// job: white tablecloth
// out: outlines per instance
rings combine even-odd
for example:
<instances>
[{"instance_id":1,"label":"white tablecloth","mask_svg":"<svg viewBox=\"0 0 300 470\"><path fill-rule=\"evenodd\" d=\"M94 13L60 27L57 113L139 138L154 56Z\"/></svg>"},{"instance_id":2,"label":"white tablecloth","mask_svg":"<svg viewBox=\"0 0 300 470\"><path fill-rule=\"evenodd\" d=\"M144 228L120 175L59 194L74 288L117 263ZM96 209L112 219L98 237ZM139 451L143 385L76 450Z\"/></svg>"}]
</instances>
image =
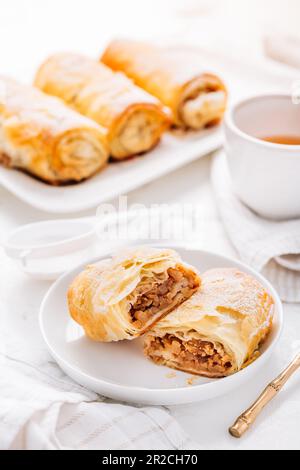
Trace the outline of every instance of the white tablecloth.
<instances>
[{"instance_id":1,"label":"white tablecloth","mask_svg":"<svg viewBox=\"0 0 300 470\"><path fill-rule=\"evenodd\" d=\"M235 440L228 435L227 428L241 412L256 398L258 393L281 369L300 346L300 307L296 305L285 305L285 326L283 335L277 350L269 364L252 382L226 396L203 403L185 406L171 407L170 411L175 420L169 423L171 436L161 435L162 448L176 448L182 445L194 448L193 441L201 448L217 449L278 448L300 448L299 424L300 420L300 376L296 375L281 394L265 411L258 421L256 426L240 441ZM69 448L76 444L76 436L73 428L65 425L72 415L72 403L84 402L96 400L94 395L71 384L50 357L40 335L37 318L40 302L50 284L31 280L21 273L9 259L1 251L0 262L0 281L1 347L2 361L12 361L11 382L14 386L13 394L18 396L20 372L27 374L27 369L31 367L39 369L41 392L44 383L50 381L55 388L55 381L64 382L70 404L60 408L55 403L49 413L41 412L34 416L32 423L16 436L13 444L15 448L34 447L51 448L56 446L55 439L48 438L47 442L43 442L43 430L53 427L53 423L59 422L59 446ZM203 227L197 245L202 248L233 256L235 253L226 236L218 215L209 181L210 157L205 158L144 187L129 195L129 204L141 202L145 204L158 203L198 203L202 206ZM47 215L32 209L16 199L4 190L0 188L0 219L1 235L18 225L47 218ZM0 388L0 412L11 411L9 401L3 399L6 391ZM11 424L4 421L1 425L0 448L11 429ZM159 427L160 420L165 422L165 416L155 415L155 426ZM157 442L151 434L145 439L151 447ZM63 395L58 393L56 402L60 403L63 399ZM28 406L28 397L18 397L24 400L24 407ZM142 441L135 444L141 446L146 445L142 436ZM102 446L109 445L102 438ZM18 416L15 416L15 427L18 423ZM182 427L183 434L177 425Z\"/></svg>"}]
</instances>

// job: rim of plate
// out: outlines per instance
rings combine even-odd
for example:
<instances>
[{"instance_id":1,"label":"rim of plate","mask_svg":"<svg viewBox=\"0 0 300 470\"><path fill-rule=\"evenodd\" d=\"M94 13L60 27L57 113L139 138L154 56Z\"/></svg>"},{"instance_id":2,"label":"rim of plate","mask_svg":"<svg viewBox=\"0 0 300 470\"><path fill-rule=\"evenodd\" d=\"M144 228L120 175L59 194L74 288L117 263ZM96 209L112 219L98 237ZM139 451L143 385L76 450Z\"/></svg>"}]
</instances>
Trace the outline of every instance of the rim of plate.
<instances>
[{"instance_id":1,"label":"rim of plate","mask_svg":"<svg viewBox=\"0 0 300 470\"><path fill-rule=\"evenodd\" d=\"M215 388L216 383L229 384L235 380L237 376L247 375L251 371L255 369L260 362L264 361L271 355L277 344L281 336L283 327L283 306L278 294L270 282L262 275L246 264L233 258L221 255L217 253L206 250L196 249L198 248L189 249L183 245L177 245L170 248L174 249L183 250L192 252L196 252L219 257L227 262L233 263L233 267L235 266L248 271L257 279L261 281L274 299L278 320L278 330L270 345L255 361L244 369L230 376L215 380L212 382L190 386L170 388L165 389L159 388L148 388L136 386L124 385L101 378L95 377L86 373L62 357L55 351L49 342L45 330L43 322L43 314L49 298L58 286L73 272L75 273L80 267L110 256L110 254L100 257L93 258L82 263L65 273L54 282L45 295L42 301L39 312L39 324L42 336L50 353L55 359L59 363L63 364L68 369L73 371L76 375L80 375L91 381L95 382L99 385L110 386L115 393L133 391L147 393L151 395L156 394L164 395L176 394L182 391L191 394L197 390L205 388L207 390ZM160 246L165 248L162 243ZM82 385L85 388L89 388Z\"/></svg>"}]
</instances>

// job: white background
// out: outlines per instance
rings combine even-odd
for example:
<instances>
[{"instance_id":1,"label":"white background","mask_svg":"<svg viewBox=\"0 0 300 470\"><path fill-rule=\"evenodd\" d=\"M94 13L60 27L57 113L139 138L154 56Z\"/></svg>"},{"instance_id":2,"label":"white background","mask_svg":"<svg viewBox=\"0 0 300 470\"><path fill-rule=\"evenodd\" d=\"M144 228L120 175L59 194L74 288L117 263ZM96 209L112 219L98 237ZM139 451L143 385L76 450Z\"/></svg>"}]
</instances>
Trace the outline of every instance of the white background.
<instances>
[{"instance_id":1,"label":"white background","mask_svg":"<svg viewBox=\"0 0 300 470\"><path fill-rule=\"evenodd\" d=\"M247 55L257 53L259 49L259 37L267 32L284 31L297 33L299 29L300 11L300 2L295 0L118 0L0 0L0 73L12 75L19 79L30 80L35 68L49 54L59 50L68 50L81 51L91 55L97 56L107 40L113 36L127 36L141 38L161 38L169 41L186 42L202 44L207 43L230 50L238 49L244 52L247 43Z\"/></svg>"}]
</instances>

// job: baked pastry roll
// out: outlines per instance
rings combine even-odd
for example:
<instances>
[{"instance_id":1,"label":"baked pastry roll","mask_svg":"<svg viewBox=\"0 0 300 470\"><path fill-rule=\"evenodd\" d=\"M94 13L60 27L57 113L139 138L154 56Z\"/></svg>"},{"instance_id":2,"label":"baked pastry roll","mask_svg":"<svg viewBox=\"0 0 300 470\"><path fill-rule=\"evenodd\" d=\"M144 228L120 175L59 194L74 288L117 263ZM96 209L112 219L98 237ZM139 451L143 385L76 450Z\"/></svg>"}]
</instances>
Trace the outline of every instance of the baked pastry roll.
<instances>
[{"instance_id":1,"label":"baked pastry roll","mask_svg":"<svg viewBox=\"0 0 300 470\"><path fill-rule=\"evenodd\" d=\"M136 84L155 96L173 111L173 121L176 126L198 130L218 123L223 116L226 107L227 95L224 83L215 75L204 69L195 62L194 57L189 57L186 51L164 48L129 40L115 40L109 44L101 59L103 63L115 70L124 72L127 76L134 80Z\"/></svg>"},{"instance_id":2,"label":"baked pastry roll","mask_svg":"<svg viewBox=\"0 0 300 470\"><path fill-rule=\"evenodd\" d=\"M92 121L71 110L61 101L56 98L50 97L35 88L20 84L10 78L0 77L0 161L7 166L21 169L51 184L59 184L71 182L78 182L91 176L103 167L108 159L108 153L105 132L102 128Z\"/></svg>"},{"instance_id":3,"label":"baked pastry roll","mask_svg":"<svg viewBox=\"0 0 300 470\"><path fill-rule=\"evenodd\" d=\"M194 269L184 264L178 254L172 250L143 247L128 251L87 267L74 281L68 290L68 301L70 314L75 321L82 325L87 336L96 341L109 342L135 338L142 334L159 320L187 299L196 291L200 284L200 279Z\"/></svg>"},{"instance_id":4,"label":"baked pastry roll","mask_svg":"<svg viewBox=\"0 0 300 470\"><path fill-rule=\"evenodd\" d=\"M272 298L260 283L252 277L235 269L217 269L206 272L202 276L201 289L186 302L155 325L145 338L144 350L146 355L156 363L197 375L213 378L225 377L238 371L255 358L260 344L264 340L272 325L274 303Z\"/></svg>"},{"instance_id":5,"label":"baked pastry roll","mask_svg":"<svg viewBox=\"0 0 300 470\"><path fill-rule=\"evenodd\" d=\"M81 55L66 53L61 53L49 58L41 67L37 73L34 84L45 92L59 97L82 114L94 120L108 130L108 140L112 157L116 159L124 159L150 150L158 143L162 134L169 125L170 117L161 103L155 98L136 86L123 74L114 72L109 68L98 62Z\"/></svg>"}]
</instances>

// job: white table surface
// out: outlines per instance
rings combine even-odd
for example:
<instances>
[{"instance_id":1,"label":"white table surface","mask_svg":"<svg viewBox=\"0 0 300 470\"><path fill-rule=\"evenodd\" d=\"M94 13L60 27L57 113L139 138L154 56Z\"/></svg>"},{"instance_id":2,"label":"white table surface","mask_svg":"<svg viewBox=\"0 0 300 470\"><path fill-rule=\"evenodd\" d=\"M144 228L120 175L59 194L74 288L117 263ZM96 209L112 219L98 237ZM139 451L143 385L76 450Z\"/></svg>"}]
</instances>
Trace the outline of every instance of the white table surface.
<instances>
[{"instance_id":1,"label":"white table surface","mask_svg":"<svg viewBox=\"0 0 300 470\"><path fill-rule=\"evenodd\" d=\"M267 368L259 374L253 382L228 395L205 403L171 408L171 412L189 435L202 446L209 449L284 448L300 448L300 376L295 376L284 391L268 408L259 419L257 425L240 441L235 440L228 435L227 428L242 411L250 405L264 387L280 370L293 354L293 350L300 349L300 306L285 305L285 324L284 333L277 350ZM198 241L199 247L235 257L234 250L227 238L219 219L209 181L209 173L211 157L209 156L129 194L129 204L142 203L149 205L153 203L198 203L202 206L203 229ZM0 250L0 307L5 329L12 330L23 344L25 338L34 342L36 353L45 356L46 352L38 327L38 311L41 300L51 283L43 281L33 281L20 272L16 266ZM0 188L0 224L2 236L11 229L25 223L46 219L48 215L28 207L4 190ZM93 215L92 211L84 215Z\"/></svg>"},{"instance_id":2,"label":"white table surface","mask_svg":"<svg viewBox=\"0 0 300 470\"><path fill-rule=\"evenodd\" d=\"M299 1L264 0L264 10L260 0L239 2L235 0L217 1L156 1L146 6L135 0L128 2L112 0L105 10L100 2L93 0L79 0L72 2L72 20L67 22L66 18L70 17L70 2L66 0L29 0L25 2L14 0L2 0L1 7L0 40L5 47L1 53L0 61L1 71L24 80L30 80L34 69L48 54L61 49L72 49L96 55L104 42L113 35L128 35L128 31L137 37L160 34L194 43L196 37L203 44L210 43L228 50L229 42L232 53L239 49L251 56L258 54L260 40L258 34L267 28L273 32L279 25L289 31L297 32L299 25ZM244 409L248 407L268 382L277 375L296 350L300 350L300 305L285 305L285 325L282 338L272 360L253 382L228 395L205 403L171 408L171 412L189 435L203 447L210 449L300 449L300 375L294 377L283 392L264 412L253 429L239 442L228 435L227 428ZM202 206L203 228L197 244L203 249L212 250L226 255L235 256L235 252L227 238L217 213L209 180L210 157L207 157L129 194L129 204L138 203L149 205L155 203L196 203ZM38 324L38 313L40 302L51 283L34 281L25 276L4 254L0 247L0 327L3 338L11 330L20 341L20 348L27 342L34 344L34 355L51 361L40 334ZM22 203L4 189L0 188L0 240L12 229L22 224L48 219L47 214L35 210ZM177 16L169 14L171 3L178 7ZM6 351L3 341L0 346L0 354L10 354L14 351ZM80 35L83 25L89 24ZM81 215L95 215L91 211ZM19 32L11 35L12 30Z\"/></svg>"}]
</instances>

